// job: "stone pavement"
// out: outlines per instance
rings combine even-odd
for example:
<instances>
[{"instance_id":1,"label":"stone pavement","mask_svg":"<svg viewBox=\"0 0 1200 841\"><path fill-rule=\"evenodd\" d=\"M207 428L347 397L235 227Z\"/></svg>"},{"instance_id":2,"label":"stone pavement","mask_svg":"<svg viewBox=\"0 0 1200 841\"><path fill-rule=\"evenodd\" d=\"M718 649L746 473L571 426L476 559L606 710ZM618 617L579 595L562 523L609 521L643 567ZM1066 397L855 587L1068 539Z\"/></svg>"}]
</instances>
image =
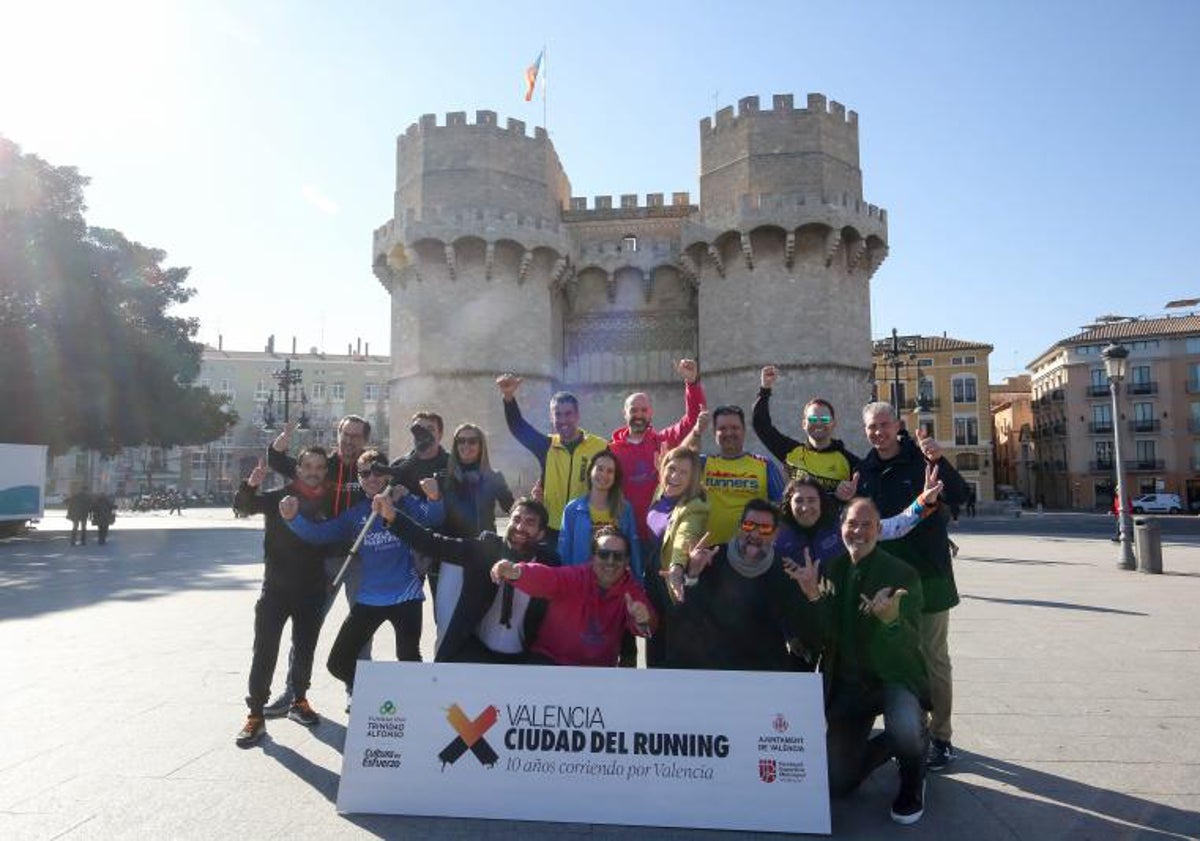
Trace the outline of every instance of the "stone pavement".
<instances>
[{"instance_id":1,"label":"stone pavement","mask_svg":"<svg viewBox=\"0 0 1200 841\"><path fill-rule=\"evenodd\" d=\"M258 749L239 750L232 739L243 719L253 605L260 574L260 524L213 511L189 510L183 516L121 516L106 547L71 548L57 518L29 537L0 542L0 646L5 684L0 700L0 839L218 838L606 838L779 837L636 828L339 814L334 809L346 720L340 686L320 667L309 697L327 720L313 732L285 720L269 722L269 735ZM834 837L860 839L919 837L990 839L1200 838L1200 544L1196 537L1171 538L1164 549L1164 576L1117 571L1114 546L1102 537L1057 537L1049 516L1030 534L1016 533L1021 524L976 520L955 537L963 548L956 562L963 602L954 612L951 642L955 668L955 739L960 758L929 783L926 818L914 828L896 827L887 816L896 778L890 768L881 769L855 797L833 805ZM323 664L333 635L326 628L316 661ZM340 603L328 621L334 628L346 611ZM378 652L391 649L386 632L375 644Z\"/></svg>"}]
</instances>

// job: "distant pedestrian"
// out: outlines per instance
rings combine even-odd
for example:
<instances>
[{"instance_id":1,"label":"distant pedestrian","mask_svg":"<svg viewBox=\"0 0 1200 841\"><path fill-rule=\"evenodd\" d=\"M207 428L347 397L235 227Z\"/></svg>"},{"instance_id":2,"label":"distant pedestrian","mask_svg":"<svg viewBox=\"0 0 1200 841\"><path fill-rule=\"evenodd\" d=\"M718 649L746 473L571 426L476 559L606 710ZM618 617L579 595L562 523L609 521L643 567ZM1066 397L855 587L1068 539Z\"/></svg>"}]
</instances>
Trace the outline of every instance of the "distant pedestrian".
<instances>
[{"instance_id":1,"label":"distant pedestrian","mask_svg":"<svg viewBox=\"0 0 1200 841\"><path fill-rule=\"evenodd\" d=\"M113 501L103 492L94 497L91 506L91 518L98 531L98 543L102 545L106 543L108 531L116 517Z\"/></svg>"},{"instance_id":2,"label":"distant pedestrian","mask_svg":"<svg viewBox=\"0 0 1200 841\"><path fill-rule=\"evenodd\" d=\"M87 545L87 521L91 508L92 501L90 494L85 488L81 488L65 500L68 519L72 522L71 537L71 546L76 545L77 538L81 545Z\"/></svg>"},{"instance_id":3,"label":"distant pedestrian","mask_svg":"<svg viewBox=\"0 0 1200 841\"><path fill-rule=\"evenodd\" d=\"M968 485L968 493L966 503L966 512L969 517L974 518L976 515L976 507L977 495L974 486Z\"/></svg>"},{"instance_id":4,"label":"distant pedestrian","mask_svg":"<svg viewBox=\"0 0 1200 841\"><path fill-rule=\"evenodd\" d=\"M183 498L182 494L177 491L172 491L170 494L170 508L167 515L176 514L182 516L182 512Z\"/></svg>"}]
</instances>

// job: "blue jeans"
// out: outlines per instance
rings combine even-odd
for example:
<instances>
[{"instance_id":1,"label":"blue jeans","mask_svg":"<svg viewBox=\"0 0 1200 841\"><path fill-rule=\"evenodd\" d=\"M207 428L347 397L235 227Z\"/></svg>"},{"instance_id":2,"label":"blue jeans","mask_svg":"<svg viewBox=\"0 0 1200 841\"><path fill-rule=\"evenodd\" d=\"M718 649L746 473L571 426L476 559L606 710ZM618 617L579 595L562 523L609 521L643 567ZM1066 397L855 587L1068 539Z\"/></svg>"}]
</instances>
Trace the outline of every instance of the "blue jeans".
<instances>
[{"instance_id":1,"label":"blue jeans","mask_svg":"<svg viewBox=\"0 0 1200 841\"><path fill-rule=\"evenodd\" d=\"M901 782L903 787L919 787L925 773L925 756L928 745L924 711L916 695L906 687L898 684L872 686L835 682L827 709L827 745L830 793L836 797L851 793L878 767L894 756L899 762ZM876 716L881 713L884 719L884 731L872 738L871 733Z\"/></svg>"}]
</instances>

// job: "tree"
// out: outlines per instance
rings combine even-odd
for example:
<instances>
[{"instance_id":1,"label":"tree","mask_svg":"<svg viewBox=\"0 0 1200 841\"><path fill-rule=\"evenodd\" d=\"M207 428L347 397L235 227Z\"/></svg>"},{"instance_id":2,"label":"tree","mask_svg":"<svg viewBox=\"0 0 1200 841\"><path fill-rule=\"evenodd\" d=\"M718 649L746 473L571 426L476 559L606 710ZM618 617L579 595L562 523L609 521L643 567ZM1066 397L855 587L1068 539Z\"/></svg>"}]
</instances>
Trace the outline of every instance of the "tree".
<instances>
[{"instance_id":1,"label":"tree","mask_svg":"<svg viewBox=\"0 0 1200 841\"><path fill-rule=\"evenodd\" d=\"M118 231L86 226L83 191L88 181L73 167L55 167L0 136L0 349L0 441L49 444L56 453L75 445L111 454L126 446L147 445L165 447L206 442L222 435L237 419L222 397L192 385L199 370L202 346L193 340L199 326L196 320L169 315L167 310L190 299L195 291L185 285L189 269L163 266L165 252L130 241Z\"/></svg>"}]
</instances>

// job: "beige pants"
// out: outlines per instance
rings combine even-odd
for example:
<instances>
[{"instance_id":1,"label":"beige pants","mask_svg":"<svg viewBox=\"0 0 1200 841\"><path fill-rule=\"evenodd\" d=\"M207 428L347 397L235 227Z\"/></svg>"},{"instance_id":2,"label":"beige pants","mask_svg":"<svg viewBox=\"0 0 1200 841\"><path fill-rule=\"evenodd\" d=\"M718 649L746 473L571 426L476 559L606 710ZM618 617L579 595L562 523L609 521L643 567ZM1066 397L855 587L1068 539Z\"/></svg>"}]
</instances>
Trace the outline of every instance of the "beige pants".
<instances>
[{"instance_id":1,"label":"beige pants","mask_svg":"<svg viewBox=\"0 0 1200 841\"><path fill-rule=\"evenodd\" d=\"M930 732L933 738L943 741L950 741L952 732L951 722L952 700L952 668L949 654L948 637L950 610L923 614L921 625L921 648L929 674L932 709L930 724Z\"/></svg>"}]
</instances>

